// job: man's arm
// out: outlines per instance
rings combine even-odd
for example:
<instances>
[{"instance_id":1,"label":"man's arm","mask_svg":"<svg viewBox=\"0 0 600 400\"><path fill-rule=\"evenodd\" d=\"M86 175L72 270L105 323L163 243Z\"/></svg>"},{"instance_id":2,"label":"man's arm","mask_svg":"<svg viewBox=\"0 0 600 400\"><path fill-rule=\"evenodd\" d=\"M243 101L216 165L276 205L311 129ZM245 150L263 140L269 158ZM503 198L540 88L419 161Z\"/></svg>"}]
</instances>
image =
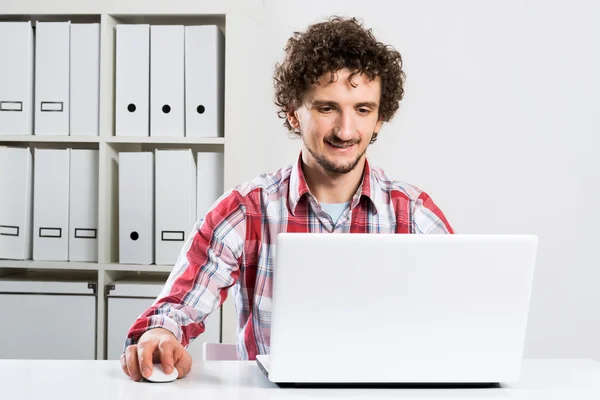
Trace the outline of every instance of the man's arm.
<instances>
[{"instance_id":1,"label":"man's arm","mask_svg":"<svg viewBox=\"0 0 600 400\"><path fill-rule=\"evenodd\" d=\"M412 223L411 232L418 234L453 234L454 232L446 217L440 209L425 192L421 192L418 198L411 204Z\"/></svg>"},{"instance_id":2,"label":"man's arm","mask_svg":"<svg viewBox=\"0 0 600 400\"><path fill-rule=\"evenodd\" d=\"M127 358L133 358L140 349L128 349L138 343L142 343L146 332L159 328L156 332L169 332L176 342L169 344L168 348L187 345L204 331L204 321L206 317L219 308L226 299L229 288L234 285L239 275L246 231L245 207L239 193L234 190L222 196L202 220L197 223L192 233L184 245L177 261L161 293L152 306L139 316L131 327L127 335L125 358L122 363L134 365L133 375L129 374L132 378L143 369L141 357L135 363ZM160 340L156 339L150 351L146 351L147 362L152 363L152 359L157 359L155 352L162 353L159 348ZM135 364L139 365L139 371L135 371Z\"/></svg>"}]
</instances>

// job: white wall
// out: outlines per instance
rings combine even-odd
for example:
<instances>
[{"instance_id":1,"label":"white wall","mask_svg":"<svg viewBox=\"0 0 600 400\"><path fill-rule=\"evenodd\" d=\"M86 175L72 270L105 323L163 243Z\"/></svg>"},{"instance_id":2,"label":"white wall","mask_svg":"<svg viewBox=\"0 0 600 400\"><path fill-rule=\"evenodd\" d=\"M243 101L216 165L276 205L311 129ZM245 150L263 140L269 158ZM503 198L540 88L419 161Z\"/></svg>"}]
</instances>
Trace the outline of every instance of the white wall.
<instances>
[{"instance_id":1,"label":"white wall","mask_svg":"<svg viewBox=\"0 0 600 400\"><path fill-rule=\"evenodd\" d=\"M264 0L271 33L266 52L270 70L257 74L257 86L272 92L259 98L273 97L271 76L273 64L282 58L285 41L293 32L333 14L359 16L379 39L395 46L402 54L407 75L406 94L395 120L382 129L379 140L368 152L373 163L382 167L394 178L411 182L428 192L447 215L456 230L462 233L533 233L539 235L540 241L526 345L526 357L590 357L600 360L600 259L598 252L600 213L595 206L600 203L600 159L594 155L600 146L600 81L592 66L599 68L600 46L600 3L592 1L526 1L436 0L388 1ZM243 156L244 167L234 175L242 181L296 160L301 142L288 139L272 104L255 103L258 112L268 114L265 131L248 129L253 149Z\"/></svg>"}]
</instances>

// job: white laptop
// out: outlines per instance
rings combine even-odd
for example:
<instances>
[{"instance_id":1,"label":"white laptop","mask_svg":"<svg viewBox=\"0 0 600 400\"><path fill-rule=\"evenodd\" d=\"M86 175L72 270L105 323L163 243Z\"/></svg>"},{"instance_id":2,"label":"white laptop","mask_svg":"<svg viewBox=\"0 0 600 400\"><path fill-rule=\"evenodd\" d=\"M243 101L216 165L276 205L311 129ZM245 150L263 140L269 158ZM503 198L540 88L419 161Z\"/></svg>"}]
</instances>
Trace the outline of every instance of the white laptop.
<instances>
[{"instance_id":1,"label":"white laptop","mask_svg":"<svg viewBox=\"0 0 600 400\"><path fill-rule=\"evenodd\" d=\"M519 380L538 239L530 235L458 235L338 234L283 233L278 235L274 273L270 354L256 357L258 364L272 382L303 384L343 384L347 383L388 384L497 384Z\"/></svg>"}]
</instances>

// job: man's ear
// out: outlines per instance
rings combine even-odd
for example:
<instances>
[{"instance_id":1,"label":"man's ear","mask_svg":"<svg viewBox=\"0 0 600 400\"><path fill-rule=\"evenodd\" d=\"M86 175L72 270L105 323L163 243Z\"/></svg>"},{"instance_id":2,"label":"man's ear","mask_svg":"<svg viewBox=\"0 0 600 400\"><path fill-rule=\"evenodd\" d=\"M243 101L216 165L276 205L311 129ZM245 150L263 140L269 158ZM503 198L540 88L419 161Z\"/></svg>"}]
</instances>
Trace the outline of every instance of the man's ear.
<instances>
[{"instance_id":1,"label":"man's ear","mask_svg":"<svg viewBox=\"0 0 600 400\"><path fill-rule=\"evenodd\" d=\"M295 110L291 110L287 112L286 113L288 122L293 129L296 130L300 128L299 120L298 119L297 113Z\"/></svg>"},{"instance_id":2,"label":"man's ear","mask_svg":"<svg viewBox=\"0 0 600 400\"><path fill-rule=\"evenodd\" d=\"M374 132L379 133L380 130L384 122L383 120L378 120L378 122L376 124Z\"/></svg>"}]
</instances>

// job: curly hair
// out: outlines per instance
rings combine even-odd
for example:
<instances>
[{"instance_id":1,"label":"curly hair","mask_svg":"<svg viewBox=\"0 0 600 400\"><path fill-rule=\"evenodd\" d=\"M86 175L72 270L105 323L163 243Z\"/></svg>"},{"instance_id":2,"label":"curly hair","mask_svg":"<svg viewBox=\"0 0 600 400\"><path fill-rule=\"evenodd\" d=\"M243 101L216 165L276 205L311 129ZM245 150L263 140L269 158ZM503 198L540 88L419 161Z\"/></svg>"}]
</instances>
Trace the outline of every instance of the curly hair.
<instances>
[{"instance_id":1,"label":"curly hair","mask_svg":"<svg viewBox=\"0 0 600 400\"><path fill-rule=\"evenodd\" d=\"M287 121L286 112L300 108L305 93L312 85L317 84L319 78L329 72L329 83L335 82L337 71L346 68L352 72L348 78L351 85L357 87L352 78L357 74L364 74L371 80L379 76L381 80L381 95L378 119L387 122L394 116L404 93L405 74L402 70L402 59L400 53L391 46L379 42L374 36L371 29L366 29L355 18L347 19L337 16L333 16L327 21L310 25L305 32L296 32L289 39L284 49L286 54L283 62L276 64L274 73L275 103L279 109L277 113L278 117L284 119L284 125L291 134L298 135ZM376 140L377 132L375 131L371 143Z\"/></svg>"}]
</instances>

